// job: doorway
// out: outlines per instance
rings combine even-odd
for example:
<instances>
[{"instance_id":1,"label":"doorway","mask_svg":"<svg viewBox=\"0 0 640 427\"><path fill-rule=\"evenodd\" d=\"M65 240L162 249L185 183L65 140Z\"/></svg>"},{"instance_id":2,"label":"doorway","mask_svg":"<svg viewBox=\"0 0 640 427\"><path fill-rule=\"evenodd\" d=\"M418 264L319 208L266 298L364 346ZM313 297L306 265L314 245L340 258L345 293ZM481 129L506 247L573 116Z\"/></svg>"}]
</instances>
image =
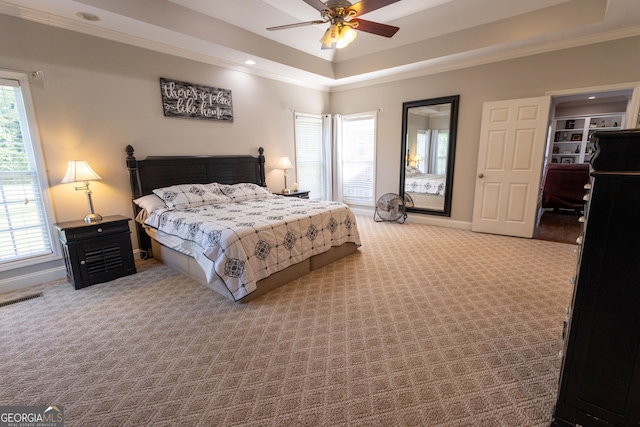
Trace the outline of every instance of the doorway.
<instances>
[{"instance_id":1,"label":"doorway","mask_svg":"<svg viewBox=\"0 0 640 427\"><path fill-rule=\"evenodd\" d=\"M590 160L596 149L589 141L590 135L597 130L613 130L627 128L629 123L635 122L628 120L628 115L633 113L630 108L632 105L633 89L598 91L552 97L549 132L541 186L540 203L538 208L536 225L533 238L575 244L582 231L584 204L582 197L585 193L583 186L589 181L588 170Z\"/></svg>"}]
</instances>

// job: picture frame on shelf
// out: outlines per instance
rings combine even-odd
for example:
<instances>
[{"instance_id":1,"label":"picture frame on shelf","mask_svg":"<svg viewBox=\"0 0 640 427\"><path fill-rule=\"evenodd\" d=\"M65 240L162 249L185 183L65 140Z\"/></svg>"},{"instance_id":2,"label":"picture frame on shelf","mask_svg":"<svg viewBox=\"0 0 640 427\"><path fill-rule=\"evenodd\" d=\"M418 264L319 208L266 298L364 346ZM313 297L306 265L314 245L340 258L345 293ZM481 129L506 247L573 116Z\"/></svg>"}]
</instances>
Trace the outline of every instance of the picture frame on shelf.
<instances>
[{"instance_id":1,"label":"picture frame on shelf","mask_svg":"<svg viewBox=\"0 0 640 427\"><path fill-rule=\"evenodd\" d=\"M565 129L574 129L575 127L575 120L566 120L565 125Z\"/></svg>"},{"instance_id":2,"label":"picture frame on shelf","mask_svg":"<svg viewBox=\"0 0 640 427\"><path fill-rule=\"evenodd\" d=\"M571 137L571 141L581 141L582 139L582 133L573 133Z\"/></svg>"},{"instance_id":3,"label":"picture frame on shelf","mask_svg":"<svg viewBox=\"0 0 640 427\"><path fill-rule=\"evenodd\" d=\"M570 164L574 163L574 158L572 157L561 157L560 159L560 163L565 164Z\"/></svg>"}]
</instances>

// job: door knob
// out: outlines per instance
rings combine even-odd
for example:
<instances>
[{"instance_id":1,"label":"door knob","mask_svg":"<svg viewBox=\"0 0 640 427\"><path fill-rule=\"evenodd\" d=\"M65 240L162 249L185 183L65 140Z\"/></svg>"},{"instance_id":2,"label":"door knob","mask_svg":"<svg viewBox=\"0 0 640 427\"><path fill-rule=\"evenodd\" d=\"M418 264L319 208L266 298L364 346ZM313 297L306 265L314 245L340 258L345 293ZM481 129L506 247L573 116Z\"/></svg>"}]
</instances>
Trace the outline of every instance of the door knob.
<instances>
[{"instance_id":1,"label":"door knob","mask_svg":"<svg viewBox=\"0 0 640 427\"><path fill-rule=\"evenodd\" d=\"M484 178L484 176L481 172L478 176L478 178Z\"/></svg>"}]
</instances>

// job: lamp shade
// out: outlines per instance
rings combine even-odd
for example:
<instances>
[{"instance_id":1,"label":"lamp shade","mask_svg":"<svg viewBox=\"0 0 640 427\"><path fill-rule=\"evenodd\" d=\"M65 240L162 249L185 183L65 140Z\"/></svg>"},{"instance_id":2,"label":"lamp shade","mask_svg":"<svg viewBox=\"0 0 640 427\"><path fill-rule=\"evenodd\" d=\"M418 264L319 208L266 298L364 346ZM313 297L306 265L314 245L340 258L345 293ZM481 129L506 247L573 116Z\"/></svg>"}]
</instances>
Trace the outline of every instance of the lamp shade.
<instances>
[{"instance_id":1,"label":"lamp shade","mask_svg":"<svg viewBox=\"0 0 640 427\"><path fill-rule=\"evenodd\" d=\"M332 48L333 44L339 40L340 35L340 29L338 25L334 23L326 30L323 36L320 41L324 47L328 48Z\"/></svg>"},{"instance_id":2,"label":"lamp shade","mask_svg":"<svg viewBox=\"0 0 640 427\"><path fill-rule=\"evenodd\" d=\"M346 25L341 28L339 39L336 44L336 49L341 49L345 47L351 43L357 36L357 32L348 25Z\"/></svg>"},{"instance_id":3,"label":"lamp shade","mask_svg":"<svg viewBox=\"0 0 640 427\"><path fill-rule=\"evenodd\" d=\"M284 157L281 157L279 161L278 168L284 170L291 169L294 167L287 156Z\"/></svg>"},{"instance_id":4,"label":"lamp shade","mask_svg":"<svg viewBox=\"0 0 640 427\"><path fill-rule=\"evenodd\" d=\"M423 160L420 154L416 154L414 158L415 161L418 162L422 161Z\"/></svg>"},{"instance_id":5,"label":"lamp shade","mask_svg":"<svg viewBox=\"0 0 640 427\"><path fill-rule=\"evenodd\" d=\"M80 160L70 160L68 164L67 170L65 175L61 182L62 183L80 182L96 180L101 180L102 178L90 167L86 161Z\"/></svg>"}]
</instances>

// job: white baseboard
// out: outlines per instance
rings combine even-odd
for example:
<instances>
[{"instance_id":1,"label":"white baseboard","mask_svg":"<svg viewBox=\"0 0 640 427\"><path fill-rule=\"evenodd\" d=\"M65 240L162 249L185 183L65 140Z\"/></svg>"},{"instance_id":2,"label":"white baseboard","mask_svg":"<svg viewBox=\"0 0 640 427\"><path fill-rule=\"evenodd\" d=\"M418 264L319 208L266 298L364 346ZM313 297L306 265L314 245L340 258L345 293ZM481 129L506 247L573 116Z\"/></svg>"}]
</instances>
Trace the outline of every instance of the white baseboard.
<instances>
[{"instance_id":1,"label":"white baseboard","mask_svg":"<svg viewBox=\"0 0 640 427\"><path fill-rule=\"evenodd\" d=\"M11 292L46 283L66 278L66 269L63 265L56 268L39 271L19 276L16 276L0 280L0 294ZM146 252L137 249L133 251L134 253L134 259L138 260L146 256Z\"/></svg>"},{"instance_id":2,"label":"white baseboard","mask_svg":"<svg viewBox=\"0 0 640 427\"><path fill-rule=\"evenodd\" d=\"M350 205L349 207L354 214L358 215L369 216L373 217L373 214L375 209L371 207L356 206L352 206Z\"/></svg>"},{"instance_id":3,"label":"white baseboard","mask_svg":"<svg viewBox=\"0 0 640 427\"><path fill-rule=\"evenodd\" d=\"M421 214L409 213L408 215L407 222L417 223L445 227L459 229L471 230L471 222L455 220L453 220L447 217L443 217L434 215L427 215Z\"/></svg>"},{"instance_id":4,"label":"white baseboard","mask_svg":"<svg viewBox=\"0 0 640 427\"><path fill-rule=\"evenodd\" d=\"M0 294L19 290L57 280L66 278L66 268L63 266L51 269L44 270L0 280Z\"/></svg>"},{"instance_id":5,"label":"white baseboard","mask_svg":"<svg viewBox=\"0 0 640 427\"><path fill-rule=\"evenodd\" d=\"M449 217L445 217L434 215L429 215L413 213L409 213L406 222L410 222L422 224L438 226L451 228L471 230L471 222L455 220L450 219ZM360 215L373 217L376 208L371 208L359 206L350 206L350 208L355 214Z\"/></svg>"}]
</instances>

